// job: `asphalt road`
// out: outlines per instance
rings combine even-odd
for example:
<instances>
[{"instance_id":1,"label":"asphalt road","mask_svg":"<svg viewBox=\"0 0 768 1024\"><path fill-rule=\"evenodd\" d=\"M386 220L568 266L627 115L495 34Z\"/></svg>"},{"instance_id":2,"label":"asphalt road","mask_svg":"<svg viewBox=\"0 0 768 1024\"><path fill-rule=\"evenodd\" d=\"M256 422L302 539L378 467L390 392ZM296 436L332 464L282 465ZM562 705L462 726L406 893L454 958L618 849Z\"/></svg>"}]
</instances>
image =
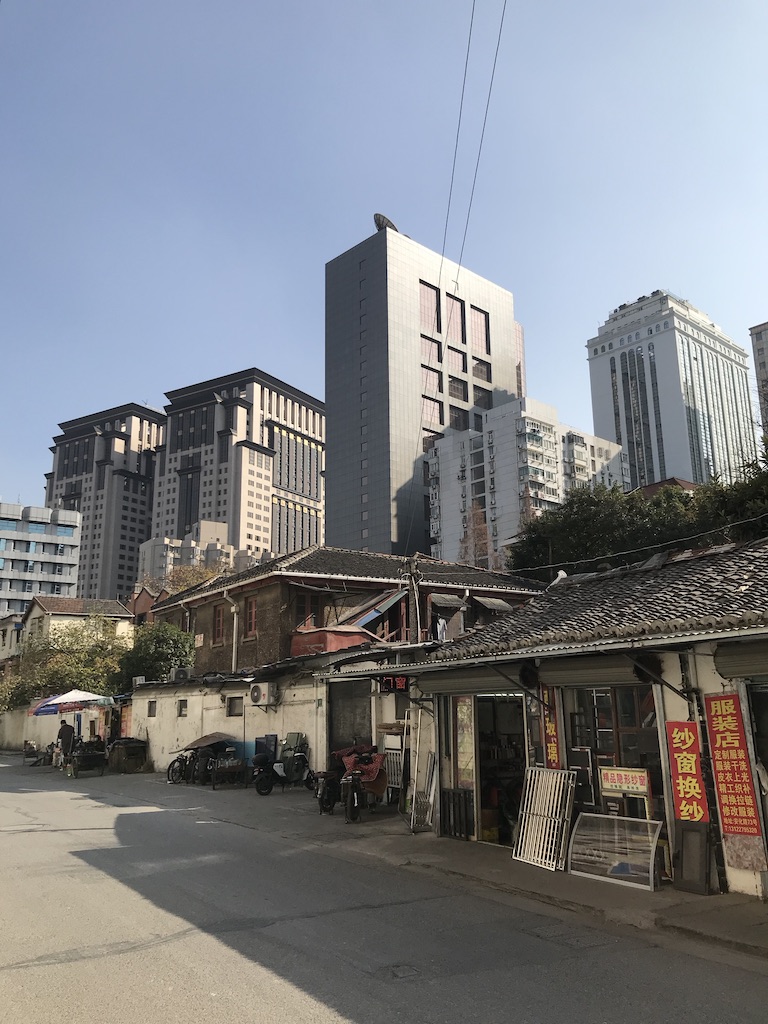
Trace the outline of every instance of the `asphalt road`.
<instances>
[{"instance_id":1,"label":"asphalt road","mask_svg":"<svg viewBox=\"0 0 768 1024\"><path fill-rule=\"evenodd\" d=\"M749 958L664 943L641 933L612 931L495 891L393 867L368 856L340 817L315 818L311 795L297 791L279 799L239 790L228 793L165 785L158 777L83 776L73 781L51 770L22 768L18 758L0 758L0 1023L35 1024L65 1019L81 1024L185 1024L214 1021L218 1024L326 1024L345 1020L356 1024L504 1022L523 1024L661 1024L676 1022L762 1024L768 1019L768 968ZM227 820L221 811L228 799L248 808L247 823Z\"/></svg>"}]
</instances>

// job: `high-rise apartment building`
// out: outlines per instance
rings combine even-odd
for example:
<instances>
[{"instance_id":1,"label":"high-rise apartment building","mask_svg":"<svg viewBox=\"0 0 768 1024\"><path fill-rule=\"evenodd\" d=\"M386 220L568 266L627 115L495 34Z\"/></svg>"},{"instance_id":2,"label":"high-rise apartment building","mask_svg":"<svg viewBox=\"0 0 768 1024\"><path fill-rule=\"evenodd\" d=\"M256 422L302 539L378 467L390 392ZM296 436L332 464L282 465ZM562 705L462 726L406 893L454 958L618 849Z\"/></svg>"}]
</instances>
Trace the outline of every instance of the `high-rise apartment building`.
<instances>
[{"instance_id":1,"label":"high-rise apartment building","mask_svg":"<svg viewBox=\"0 0 768 1024\"><path fill-rule=\"evenodd\" d=\"M483 414L482 431L446 432L428 453L431 554L446 561L461 561L488 568L503 567L503 547L530 518L557 507L574 487L594 488L597 483L628 489L629 476L626 456L618 444L573 429L561 423L555 408L527 397L512 400Z\"/></svg>"},{"instance_id":2,"label":"high-rise apartment building","mask_svg":"<svg viewBox=\"0 0 768 1024\"><path fill-rule=\"evenodd\" d=\"M414 242L377 214L377 233L328 263L326 270L326 402L328 421L327 453L326 542L332 546L400 554L429 550L429 490L423 456L446 429L479 429L485 411L526 392L522 329L514 319L513 294Z\"/></svg>"},{"instance_id":3,"label":"high-rise apartment building","mask_svg":"<svg viewBox=\"0 0 768 1024\"><path fill-rule=\"evenodd\" d=\"M283 554L323 542L325 414L322 402L255 368L168 392L166 442L157 450L152 537L182 540L192 533L195 523L209 521L226 524L227 536L219 542L258 558L266 552Z\"/></svg>"},{"instance_id":4,"label":"high-rise apartment building","mask_svg":"<svg viewBox=\"0 0 768 1024\"><path fill-rule=\"evenodd\" d=\"M76 597L81 515L73 511L0 503L0 618L8 615L21 616L34 597L55 595L65 597Z\"/></svg>"},{"instance_id":5,"label":"high-rise apartment building","mask_svg":"<svg viewBox=\"0 0 768 1024\"><path fill-rule=\"evenodd\" d=\"M81 513L81 540L76 596L86 599L125 599L131 594L138 567L138 547L150 536L155 449L161 444L165 418L163 413L138 404L127 404L59 424L62 433L53 439L53 471L46 475L46 504L49 508L74 510Z\"/></svg>"},{"instance_id":6,"label":"high-rise apartment building","mask_svg":"<svg viewBox=\"0 0 768 1024\"><path fill-rule=\"evenodd\" d=\"M727 484L741 477L744 465L756 457L755 431L747 377L747 353L714 324L708 315L667 291L658 290L615 308L596 336L587 342L595 433L619 442L627 454L632 488L675 477L702 484L715 476Z\"/></svg>"},{"instance_id":7,"label":"high-rise apartment building","mask_svg":"<svg viewBox=\"0 0 768 1024\"><path fill-rule=\"evenodd\" d=\"M752 344L754 364L756 376L761 428L764 436L768 431L768 321L750 328L750 336Z\"/></svg>"}]
</instances>

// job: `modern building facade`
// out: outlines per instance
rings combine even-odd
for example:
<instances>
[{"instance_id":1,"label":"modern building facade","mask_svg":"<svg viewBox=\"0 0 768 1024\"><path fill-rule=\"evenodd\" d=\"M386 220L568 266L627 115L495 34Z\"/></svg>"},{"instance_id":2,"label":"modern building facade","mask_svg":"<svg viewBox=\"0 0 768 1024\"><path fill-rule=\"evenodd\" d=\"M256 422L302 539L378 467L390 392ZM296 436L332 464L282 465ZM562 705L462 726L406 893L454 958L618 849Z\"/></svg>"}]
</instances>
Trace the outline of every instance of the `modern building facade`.
<instances>
[{"instance_id":1,"label":"modern building facade","mask_svg":"<svg viewBox=\"0 0 768 1024\"><path fill-rule=\"evenodd\" d=\"M628 457L631 487L644 486L673 476L703 484L715 476L727 484L741 477L745 465L756 457L755 427L748 388L746 351L730 339L705 313L669 292L658 290L614 309L596 336L587 343L595 433L621 443Z\"/></svg>"},{"instance_id":2,"label":"modern building facade","mask_svg":"<svg viewBox=\"0 0 768 1024\"><path fill-rule=\"evenodd\" d=\"M226 535L217 542L259 558L266 552L288 553L323 541L325 412L322 402L257 369L247 370L168 392L166 442L158 449L151 537L183 541L200 522L226 523Z\"/></svg>"},{"instance_id":3,"label":"modern building facade","mask_svg":"<svg viewBox=\"0 0 768 1024\"><path fill-rule=\"evenodd\" d=\"M527 397L512 400L483 414L482 431L450 432L435 442L428 455L431 552L434 557L492 568L503 568L505 543L518 533L524 523L542 512L556 508L574 487L594 487L597 483L629 489L628 461L619 444L577 431L561 423L555 408Z\"/></svg>"},{"instance_id":4,"label":"modern building facade","mask_svg":"<svg viewBox=\"0 0 768 1024\"><path fill-rule=\"evenodd\" d=\"M140 546L138 581L151 581L160 584L168 581L176 570L182 567L202 567L214 571L246 570L256 559L245 550L237 551L225 541L229 531L227 523L207 520L197 522L183 540L167 537L153 537Z\"/></svg>"},{"instance_id":5,"label":"modern building facade","mask_svg":"<svg viewBox=\"0 0 768 1024\"><path fill-rule=\"evenodd\" d=\"M377 215L378 232L328 263L326 270L326 404L328 412L326 518L326 540L334 546L399 554L430 550L428 483L425 476L424 455L445 430L479 429L485 411L526 392L522 328L514 319L513 294L414 242Z\"/></svg>"},{"instance_id":6,"label":"modern building facade","mask_svg":"<svg viewBox=\"0 0 768 1024\"><path fill-rule=\"evenodd\" d=\"M46 504L50 509L76 511L81 514L81 540L76 595L82 599L125 600L130 596L137 573L139 545L150 537L155 450L162 442L165 419L164 413L139 404L131 403L59 424L62 433L53 439L53 471L46 475Z\"/></svg>"},{"instance_id":7,"label":"modern building facade","mask_svg":"<svg viewBox=\"0 0 768 1024\"><path fill-rule=\"evenodd\" d=\"M762 433L768 433L768 321L750 328L750 335L752 346L755 371Z\"/></svg>"},{"instance_id":8,"label":"modern building facade","mask_svg":"<svg viewBox=\"0 0 768 1024\"><path fill-rule=\"evenodd\" d=\"M81 517L79 512L73 511L0 503L0 619L10 615L21 616L35 597L49 596L76 597L80 545Z\"/></svg>"}]
</instances>

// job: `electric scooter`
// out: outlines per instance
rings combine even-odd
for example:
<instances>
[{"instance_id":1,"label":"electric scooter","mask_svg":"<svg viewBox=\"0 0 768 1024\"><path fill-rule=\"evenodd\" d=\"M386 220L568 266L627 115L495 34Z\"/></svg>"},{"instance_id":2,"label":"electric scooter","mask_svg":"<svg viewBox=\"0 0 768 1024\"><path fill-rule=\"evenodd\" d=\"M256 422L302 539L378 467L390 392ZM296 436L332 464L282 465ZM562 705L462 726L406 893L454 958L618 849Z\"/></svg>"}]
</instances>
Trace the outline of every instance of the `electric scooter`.
<instances>
[{"instance_id":1,"label":"electric scooter","mask_svg":"<svg viewBox=\"0 0 768 1024\"><path fill-rule=\"evenodd\" d=\"M283 747L282 759L271 761L267 753L257 754L253 759L253 781L258 795L269 795L276 784L280 784L283 790L288 786L303 786L307 789L314 791L316 787L316 777L309 764L305 750Z\"/></svg>"}]
</instances>

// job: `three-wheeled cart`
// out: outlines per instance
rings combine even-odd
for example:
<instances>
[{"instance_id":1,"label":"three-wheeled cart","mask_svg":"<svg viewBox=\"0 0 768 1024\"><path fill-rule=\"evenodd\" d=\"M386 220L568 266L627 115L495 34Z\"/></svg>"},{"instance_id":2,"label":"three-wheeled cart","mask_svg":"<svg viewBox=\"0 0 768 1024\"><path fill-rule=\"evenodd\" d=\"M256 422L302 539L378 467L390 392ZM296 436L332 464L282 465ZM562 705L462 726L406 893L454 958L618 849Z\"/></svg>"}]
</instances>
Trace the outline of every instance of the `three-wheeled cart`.
<instances>
[{"instance_id":1,"label":"three-wheeled cart","mask_svg":"<svg viewBox=\"0 0 768 1024\"><path fill-rule=\"evenodd\" d=\"M98 771L99 775L103 775L106 764L106 753L103 743L83 741L76 744L72 752L68 768L72 776L77 777L81 771Z\"/></svg>"}]
</instances>

